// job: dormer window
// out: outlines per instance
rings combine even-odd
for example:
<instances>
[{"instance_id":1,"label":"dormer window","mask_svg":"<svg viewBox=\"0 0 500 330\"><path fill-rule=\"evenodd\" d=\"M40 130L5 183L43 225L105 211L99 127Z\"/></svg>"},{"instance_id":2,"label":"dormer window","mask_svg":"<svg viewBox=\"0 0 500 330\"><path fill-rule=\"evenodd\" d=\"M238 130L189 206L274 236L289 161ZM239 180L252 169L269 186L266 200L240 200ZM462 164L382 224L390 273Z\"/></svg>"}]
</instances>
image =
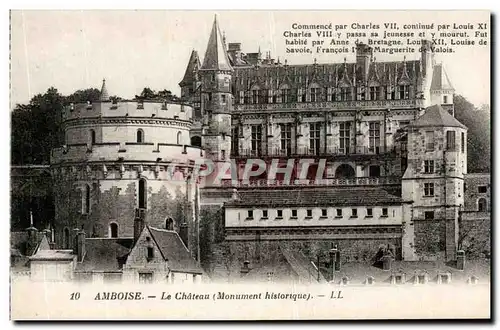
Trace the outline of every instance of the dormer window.
<instances>
[{"instance_id":1,"label":"dormer window","mask_svg":"<svg viewBox=\"0 0 500 330\"><path fill-rule=\"evenodd\" d=\"M450 284L451 282L451 273L447 272L445 273L439 273L438 276L438 284Z\"/></svg>"},{"instance_id":2,"label":"dormer window","mask_svg":"<svg viewBox=\"0 0 500 330\"><path fill-rule=\"evenodd\" d=\"M345 276L344 275L341 279L341 280L340 284L343 285L349 285L350 281L349 277Z\"/></svg>"},{"instance_id":3,"label":"dormer window","mask_svg":"<svg viewBox=\"0 0 500 330\"><path fill-rule=\"evenodd\" d=\"M428 282L429 276L427 272L416 272L415 276L415 280L414 283L417 284L427 284Z\"/></svg>"},{"instance_id":4,"label":"dormer window","mask_svg":"<svg viewBox=\"0 0 500 330\"><path fill-rule=\"evenodd\" d=\"M368 285L373 285L375 281L374 278L375 277L369 276L366 279L365 284Z\"/></svg>"},{"instance_id":5,"label":"dormer window","mask_svg":"<svg viewBox=\"0 0 500 330\"><path fill-rule=\"evenodd\" d=\"M468 280L468 284L475 285L477 284L479 279L477 278L479 277L477 277L473 275L474 276L469 277Z\"/></svg>"},{"instance_id":6,"label":"dormer window","mask_svg":"<svg viewBox=\"0 0 500 330\"><path fill-rule=\"evenodd\" d=\"M406 277L404 273L400 272L399 272L391 275L391 283L393 284L397 284L397 285L401 284L405 284L406 280Z\"/></svg>"},{"instance_id":7,"label":"dormer window","mask_svg":"<svg viewBox=\"0 0 500 330\"><path fill-rule=\"evenodd\" d=\"M399 88L399 98L402 99L409 99L409 85L400 85Z\"/></svg>"}]
</instances>

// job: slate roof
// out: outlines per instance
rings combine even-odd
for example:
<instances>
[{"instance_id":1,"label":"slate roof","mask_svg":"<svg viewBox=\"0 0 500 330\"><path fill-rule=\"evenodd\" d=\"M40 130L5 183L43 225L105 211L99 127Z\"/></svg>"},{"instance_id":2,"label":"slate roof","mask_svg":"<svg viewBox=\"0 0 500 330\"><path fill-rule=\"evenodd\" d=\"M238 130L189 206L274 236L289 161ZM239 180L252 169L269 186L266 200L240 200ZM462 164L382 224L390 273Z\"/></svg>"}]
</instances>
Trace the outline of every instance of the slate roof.
<instances>
[{"instance_id":1,"label":"slate roof","mask_svg":"<svg viewBox=\"0 0 500 330\"><path fill-rule=\"evenodd\" d=\"M98 271L107 272L120 271L127 257L133 242L133 238L85 238L85 254L83 262L77 263L76 270L84 272L89 271Z\"/></svg>"},{"instance_id":2,"label":"slate roof","mask_svg":"<svg viewBox=\"0 0 500 330\"><path fill-rule=\"evenodd\" d=\"M39 250L37 253L29 258L31 260L72 260L76 257L72 250Z\"/></svg>"},{"instance_id":3,"label":"slate roof","mask_svg":"<svg viewBox=\"0 0 500 330\"><path fill-rule=\"evenodd\" d=\"M424 114L414 121L408 126L413 127L458 127L462 128L467 129L467 127L461 123L454 117L451 115L439 105L434 105L427 108Z\"/></svg>"},{"instance_id":4,"label":"slate roof","mask_svg":"<svg viewBox=\"0 0 500 330\"><path fill-rule=\"evenodd\" d=\"M316 267L302 252L285 248L283 247L279 247L284 256L286 260L297 275L301 281L306 281L320 283L326 283L325 279L321 273L319 273L319 280L318 277L318 271Z\"/></svg>"},{"instance_id":5,"label":"slate roof","mask_svg":"<svg viewBox=\"0 0 500 330\"><path fill-rule=\"evenodd\" d=\"M186 246L185 246L177 232L147 226L150 232L150 233L168 264L168 266L172 271L202 274L203 270L191 256Z\"/></svg>"},{"instance_id":6,"label":"slate roof","mask_svg":"<svg viewBox=\"0 0 500 330\"><path fill-rule=\"evenodd\" d=\"M401 197L393 195L381 188L358 188L354 187L348 188L338 188L334 189L330 188L322 188L294 190L277 189L247 190L238 191L239 200L230 200L223 205L230 207L247 206L268 206L272 207L299 206L364 206L395 205L403 203Z\"/></svg>"},{"instance_id":7,"label":"slate roof","mask_svg":"<svg viewBox=\"0 0 500 330\"><path fill-rule=\"evenodd\" d=\"M446 72L443 65L441 64L436 64L433 68L433 75L431 83L431 90L454 90L454 89Z\"/></svg>"},{"instance_id":8,"label":"slate roof","mask_svg":"<svg viewBox=\"0 0 500 330\"><path fill-rule=\"evenodd\" d=\"M222 35L217 22L217 18L215 17L206 51L204 58L203 64L200 70L212 70L231 71L233 70L230 63L223 40Z\"/></svg>"},{"instance_id":9,"label":"slate roof","mask_svg":"<svg viewBox=\"0 0 500 330\"><path fill-rule=\"evenodd\" d=\"M190 58L183 78L179 84L180 86L187 85L191 84L196 81L196 77L198 69L199 69L201 64L199 59L198 54L195 50L193 50L190 56Z\"/></svg>"}]
</instances>

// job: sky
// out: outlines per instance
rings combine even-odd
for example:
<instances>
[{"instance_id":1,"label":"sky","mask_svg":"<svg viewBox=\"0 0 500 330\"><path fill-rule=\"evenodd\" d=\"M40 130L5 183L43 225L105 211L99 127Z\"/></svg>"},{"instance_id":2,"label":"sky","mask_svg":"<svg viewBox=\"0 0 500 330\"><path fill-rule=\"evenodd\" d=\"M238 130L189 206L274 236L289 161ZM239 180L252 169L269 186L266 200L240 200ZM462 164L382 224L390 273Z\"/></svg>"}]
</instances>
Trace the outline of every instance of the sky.
<instances>
[{"instance_id":1,"label":"sky","mask_svg":"<svg viewBox=\"0 0 500 330\"><path fill-rule=\"evenodd\" d=\"M313 63L315 57L318 63L342 62L345 55L351 63L355 58L354 53L342 54L317 54L297 55L285 54L284 31L290 31L293 23L306 24L350 24L354 22L381 24L385 22L410 23L474 23L489 20L489 13L448 11L434 12L380 12L318 11L314 12L294 11L166 11L159 10L121 11L88 10L54 11L25 11L12 11L11 18L11 110L17 103L27 103L32 96L45 91L53 85L65 96L77 90L93 87L100 88L104 77L110 94L132 99L146 86L156 90L169 89L179 96L178 82L182 79L191 52L194 48L203 59L215 13L217 14L220 27L226 34L227 42L242 42L243 52L256 52L259 46L263 54L270 50L273 58L287 59L289 64L300 64ZM451 54L436 54L436 60L443 63L457 93L463 95L476 105L490 104L490 46L462 46ZM377 61L392 60L403 60L403 54L375 54ZM418 59L420 54L408 54L407 59Z\"/></svg>"}]
</instances>

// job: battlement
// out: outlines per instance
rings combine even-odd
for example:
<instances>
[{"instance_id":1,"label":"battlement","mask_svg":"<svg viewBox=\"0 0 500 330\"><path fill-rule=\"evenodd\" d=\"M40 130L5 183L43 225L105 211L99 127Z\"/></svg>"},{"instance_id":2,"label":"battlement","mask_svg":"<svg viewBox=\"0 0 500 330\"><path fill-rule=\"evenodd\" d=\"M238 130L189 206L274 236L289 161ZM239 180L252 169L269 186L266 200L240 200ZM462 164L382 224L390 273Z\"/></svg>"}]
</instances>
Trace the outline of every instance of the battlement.
<instances>
[{"instance_id":1,"label":"battlement","mask_svg":"<svg viewBox=\"0 0 500 330\"><path fill-rule=\"evenodd\" d=\"M116 161L139 162L157 162L186 164L194 162L204 156L203 150L197 147L186 145L180 145L161 143L135 143L127 142L125 143L104 143L91 145L83 144L75 144L53 149L51 155L51 165L58 165L68 163L95 162Z\"/></svg>"},{"instance_id":2,"label":"battlement","mask_svg":"<svg viewBox=\"0 0 500 330\"><path fill-rule=\"evenodd\" d=\"M79 103L67 105L63 111L63 120L66 121L76 119L99 117L131 117L172 119L191 120L193 107L187 103L176 103L162 102L154 100L145 100L143 101L133 101L107 102Z\"/></svg>"}]
</instances>

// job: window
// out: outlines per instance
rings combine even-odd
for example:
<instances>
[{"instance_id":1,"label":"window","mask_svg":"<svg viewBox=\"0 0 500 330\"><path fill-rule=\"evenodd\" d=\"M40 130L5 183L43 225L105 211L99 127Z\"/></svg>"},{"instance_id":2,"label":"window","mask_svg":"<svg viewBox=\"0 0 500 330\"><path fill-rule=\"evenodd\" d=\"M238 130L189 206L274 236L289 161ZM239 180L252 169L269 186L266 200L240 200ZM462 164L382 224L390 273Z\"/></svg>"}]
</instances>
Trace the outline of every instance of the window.
<instances>
[{"instance_id":1,"label":"window","mask_svg":"<svg viewBox=\"0 0 500 330\"><path fill-rule=\"evenodd\" d=\"M139 143L143 143L144 141L144 133L142 129L138 129L137 131L136 138L136 142Z\"/></svg>"},{"instance_id":2,"label":"window","mask_svg":"<svg viewBox=\"0 0 500 330\"><path fill-rule=\"evenodd\" d=\"M140 179L139 181L138 196L139 198L138 203L138 207L144 209L148 208L147 207L147 192L146 185L147 187L146 180L144 179Z\"/></svg>"},{"instance_id":3,"label":"window","mask_svg":"<svg viewBox=\"0 0 500 330\"><path fill-rule=\"evenodd\" d=\"M446 134L446 139L447 145L446 149L449 151L455 151L455 131L447 131Z\"/></svg>"},{"instance_id":4,"label":"window","mask_svg":"<svg viewBox=\"0 0 500 330\"><path fill-rule=\"evenodd\" d=\"M321 209L321 217L327 217L327 209Z\"/></svg>"},{"instance_id":5,"label":"window","mask_svg":"<svg viewBox=\"0 0 500 330\"><path fill-rule=\"evenodd\" d=\"M365 88L363 87L358 87L357 90L357 100L365 100Z\"/></svg>"},{"instance_id":6,"label":"window","mask_svg":"<svg viewBox=\"0 0 500 330\"><path fill-rule=\"evenodd\" d=\"M434 196L434 183L424 183L424 196L429 197L430 197Z\"/></svg>"},{"instance_id":7,"label":"window","mask_svg":"<svg viewBox=\"0 0 500 330\"><path fill-rule=\"evenodd\" d=\"M399 88L399 98L402 99L409 99L409 85L400 85Z\"/></svg>"},{"instance_id":8,"label":"window","mask_svg":"<svg viewBox=\"0 0 500 330\"><path fill-rule=\"evenodd\" d=\"M424 163L424 173L430 174L428 173L434 173L434 160L425 160Z\"/></svg>"},{"instance_id":9,"label":"window","mask_svg":"<svg viewBox=\"0 0 500 330\"><path fill-rule=\"evenodd\" d=\"M342 217L342 209L336 209L336 217Z\"/></svg>"},{"instance_id":10,"label":"window","mask_svg":"<svg viewBox=\"0 0 500 330\"><path fill-rule=\"evenodd\" d=\"M284 124L280 124L280 145L281 151L286 153L286 155L290 155L291 153L291 144L292 140L291 131L291 123L282 123Z\"/></svg>"},{"instance_id":11,"label":"window","mask_svg":"<svg viewBox=\"0 0 500 330\"><path fill-rule=\"evenodd\" d=\"M244 91L239 91L239 104L244 104Z\"/></svg>"},{"instance_id":12,"label":"window","mask_svg":"<svg viewBox=\"0 0 500 330\"><path fill-rule=\"evenodd\" d=\"M261 151L262 139L262 126L260 125L252 125L251 128L251 147L252 151L257 153L258 155Z\"/></svg>"},{"instance_id":13,"label":"window","mask_svg":"<svg viewBox=\"0 0 500 330\"><path fill-rule=\"evenodd\" d=\"M297 91L297 102L303 102L305 101L305 97L304 97L305 95L304 90L302 88L298 88Z\"/></svg>"},{"instance_id":14,"label":"window","mask_svg":"<svg viewBox=\"0 0 500 330\"><path fill-rule=\"evenodd\" d=\"M357 209L353 208L351 211L351 217L353 218L357 218Z\"/></svg>"},{"instance_id":15,"label":"window","mask_svg":"<svg viewBox=\"0 0 500 330\"><path fill-rule=\"evenodd\" d=\"M239 126L235 126L232 130L231 149L234 154L237 155L238 155L239 147Z\"/></svg>"},{"instance_id":16,"label":"window","mask_svg":"<svg viewBox=\"0 0 500 330\"><path fill-rule=\"evenodd\" d=\"M463 131L461 134L461 152L464 153L465 151L465 134Z\"/></svg>"},{"instance_id":17,"label":"window","mask_svg":"<svg viewBox=\"0 0 500 330\"><path fill-rule=\"evenodd\" d=\"M387 87L386 85L386 99L389 100L394 100L395 98L395 90L393 86L388 85Z\"/></svg>"},{"instance_id":18,"label":"window","mask_svg":"<svg viewBox=\"0 0 500 330\"><path fill-rule=\"evenodd\" d=\"M282 218L283 216L283 211L281 210L277 210L277 218Z\"/></svg>"},{"instance_id":19,"label":"window","mask_svg":"<svg viewBox=\"0 0 500 330\"><path fill-rule=\"evenodd\" d=\"M351 100L350 89L349 87L343 87L340 89L341 93L341 101L346 101Z\"/></svg>"},{"instance_id":20,"label":"window","mask_svg":"<svg viewBox=\"0 0 500 330\"><path fill-rule=\"evenodd\" d=\"M274 99L275 99L274 94L275 96L275 91L271 89L270 88L267 92L268 99L268 103L273 103Z\"/></svg>"},{"instance_id":21,"label":"window","mask_svg":"<svg viewBox=\"0 0 500 330\"><path fill-rule=\"evenodd\" d=\"M367 217L373 217L373 209L371 208L367 208L366 218Z\"/></svg>"},{"instance_id":22,"label":"window","mask_svg":"<svg viewBox=\"0 0 500 330\"><path fill-rule=\"evenodd\" d=\"M153 259L154 259L154 248L152 247L147 247L147 260L150 261Z\"/></svg>"},{"instance_id":23,"label":"window","mask_svg":"<svg viewBox=\"0 0 500 330\"><path fill-rule=\"evenodd\" d=\"M68 228L66 228L64 229L63 238L63 248L66 249L70 249L70 233Z\"/></svg>"},{"instance_id":24,"label":"window","mask_svg":"<svg viewBox=\"0 0 500 330\"><path fill-rule=\"evenodd\" d=\"M405 282L405 274L402 273L392 274L392 280L393 284L404 284Z\"/></svg>"},{"instance_id":25,"label":"window","mask_svg":"<svg viewBox=\"0 0 500 330\"><path fill-rule=\"evenodd\" d=\"M292 216L291 214L292 218L297 218L297 210L296 209L292 209L291 212Z\"/></svg>"},{"instance_id":26,"label":"window","mask_svg":"<svg viewBox=\"0 0 500 330\"><path fill-rule=\"evenodd\" d=\"M167 218L165 221L165 229L171 231L175 230L174 229L174 222L172 218Z\"/></svg>"},{"instance_id":27,"label":"window","mask_svg":"<svg viewBox=\"0 0 500 330\"><path fill-rule=\"evenodd\" d=\"M308 218L312 218L312 210L311 209L307 209L306 212L306 217Z\"/></svg>"},{"instance_id":28,"label":"window","mask_svg":"<svg viewBox=\"0 0 500 330\"><path fill-rule=\"evenodd\" d=\"M315 123L311 123L309 124L310 132L310 152L313 154L318 154L320 150L320 135L321 123L317 122Z\"/></svg>"},{"instance_id":29,"label":"window","mask_svg":"<svg viewBox=\"0 0 500 330\"><path fill-rule=\"evenodd\" d=\"M480 198L478 201L478 210L479 212L483 212L487 211L487 202L485 198Z\"/></svg>"},{"instance_id":30,"label":"window","mask_svg":"<svg viewBox=\"0 0 500 330\"><path fill-rule=\"evenodd\" d=\"M388 208L382 208L382 217L388 217Z\"/></svg>"},{"instance_id":31,"label":"window","mask_svg":"<svg viewBox=\"0 0 500 330\"><path fill-rule=\"evenodd\" d=\"M370 166L369 167L369 177L380 177L381 171L380 166L376 165L372 165Z\"/></svg>"},{"instance_id":32,"label":"window","mask_svg":"<svg viewBox=\"0 0 500 330\"><path fill-rule=\"evenodd\" d=\"M340 148L339 152L347 154L350 153L350 141L351 127L351 123L349 122L344 122L339 124L339 148Z\"/></svg>"},{"instance_id":33,"label":"window","mask_svg":"<svg viewBox=\"0 0 500 330\"><path fill-rule=\"evenodd\" d=\"M282 103L286 103L290 102L290 89L286 88L281 90Z\"/></svg>"},{"instance_id":34,"label":"window","mask_svg":"<svg viewBox=\"0 0 500 330\"><path fill-rule=\"evenodd\" d=\"M327 96L326 101L332 101L334 100L333 95L333 89L331 87L327 87L329 88L326 88L326 94Z\"/></svg>"},{"instance_id":35,"label":"window","mask_svg":"<svg viewBox=\"0 0 500 330\"><path fill-rule=\"evenodd\" d=\"M434 211L425 211L424 214L424 219L427 220L433 220L434 218Z\"/></svg>"},{"instance_id":36,"label":"window","mask_svg":"<svg viewBox=\"0 0 500 330\"><path fill-rule=\"evenodd\" d=\"M153 274L150 272L145 273L141 272L140 274L139 272L139 283L147 284L148 283L152 283L153 278Z\"/></svg>"},{"instance_id":37,"label":"window","mask_svg":"<svg viewBox=\"0 0 500 330\"><path fill-rule=\"evenodd\" d=\"M247 218L249 219L253 219L253 210L248 210L247 213Z\"/></svg>"},{"instance_id":38,"label":"window","mask_svg":"<svg viewBox=\"0 0 500 330\"><path fill-rule=\"evenodd\" d=\"M445 95L443 97L443 104L447 104L448 102L448 97L449 96Z\"/></svg>"},{"instance_id":39,"label":"window","mask_svg":"<svg viewBox=\"0 0 500 330\"><path fill-rule=\"evenodd\" d=\"M224 106L227 102L227 96L224 94L221 95L221 101L223 105L224 103Z\"/></svg>"},{"instance_id":40,"label":"window","mask_svg":"<svg viewBox=\"0 0 500 330\"><path fill-rule=\"evenodd\" d=\"M311 88L310 91L311 102L317 102L319 101L320 89L318 88Z\"/></svg>"},{"instance_id":41,"label":"window","mask_svg":"<svg viewBox=\"0 0 500 330\"><path fill-rule=\"evenodd\" d=\"M89 214L90 212L90 189L91 191L90 185L86 184L83 189L82 204L82 214Z\"/></svg>"},{"instance_id":42,"label":"window","mask_svg":"<svg viewBox=\"0 0 500 330\"><path fill-rule=\"evenodd\" d=\"M259 100L258 96L259 92L258 90L252 90L251 93L251 103L256 104L258 104L258 98Z\"/></svg>"},{"instance_id":43,"label":"window","mask_svg":"<svg viewBox=\"0 0 500 330\"><path fill-rule=\"evenodd\" d=\"M425 139L426 151L434 151L434 132L432 131L426 131L425 134Z\"/></svg>"},{"instance_id":44,"label":"window","mask_svg":"<svg viewBox=\"0 0 500 330\"><path fill-rule=\"evenodd\" d=\"M478 193L487 193L487 186L478 186Z\"/></svg>"},{"instance_id":45,"label":"window","mask_svg":"<svg viewBox=\"0 0 500 330\"><path fill-rule=\"evenodd\" d=\"M451 274L449 273L441 273L443 274L438 274L438 283L441 284L450 284L451 282Z\"/></svg>"},{"instance_id":46,"label":"window","mask_svg":"<svg viewBox=\"0 0 500 330\"><path fill-rule=\"evenodd\" d=\"M379 153L380 139L380 123L378 122L370 122L369 125L369 151L373 153L374 152L378 154Z\"/></svg>"},{"instance_id":47,"label":"window","mask_svg":"<svg viewBox=\"0 0 500 330\"><path fill-rule=\"evenodd\" d=\"M182 144L182 132L178 132L177 135L177 143L178 145Z\"/></svg>"},{"instance_id":48,"label":"window","mask_svg":"<svg viewBox=\"0 0 500 330\"><path fill-rule=\"evenodd\" d=\"M263 210L262 213L262 218L268 218L268 210Z\"/></svg>"},{"instance_id":49,"label":"window","mask_svg":"<svg viewBox=\"0 0 500 330\"><path fill-rule=\"evenodd\" d=\"M368 276L365 283L367 284L365 285L373 285L374 283L374 278L372 276Z\"/></svg>"},{"instance_id":50,"label":"window","mask_svg":"<svg viewBox=\"0 0 500 330\"><path fill-rule=\"evenodd\" d=\"M109 237L113 238L117 238L118 236L118 225L115 223L110 223L109 228Z\"/></svg>"},{"instance_id":51,"label":"window","mask_svg":"<svg viewBox=\"0 0 500 330\"><path fill-rule=\"evenodd\" d=\"M416 277L416 284L426 284L428 280L427 278L428 278L427 274L417 274Z\"/></svg>"},{"instance_id":52,"label":"window","mask_svg":"<svg viewBox=\"0 0 500 330\"><path fill-rule=\"evenodd\" d=\"M90 141L91 145L94 145L96 142L96 135L95 130L91 129L90 132Z\"/></svg>"},{"instance_id":53,"label":"window","mask_svg":"<svg viewBox=\"0 0 500 330\"><path fill-rule=\"evenodd\" d=\"M378 98L379 91L379 87L373 86L371 88L370 86L369 92L370 96L370 100L377 100Z\"/></svg>"}]
</instances>

